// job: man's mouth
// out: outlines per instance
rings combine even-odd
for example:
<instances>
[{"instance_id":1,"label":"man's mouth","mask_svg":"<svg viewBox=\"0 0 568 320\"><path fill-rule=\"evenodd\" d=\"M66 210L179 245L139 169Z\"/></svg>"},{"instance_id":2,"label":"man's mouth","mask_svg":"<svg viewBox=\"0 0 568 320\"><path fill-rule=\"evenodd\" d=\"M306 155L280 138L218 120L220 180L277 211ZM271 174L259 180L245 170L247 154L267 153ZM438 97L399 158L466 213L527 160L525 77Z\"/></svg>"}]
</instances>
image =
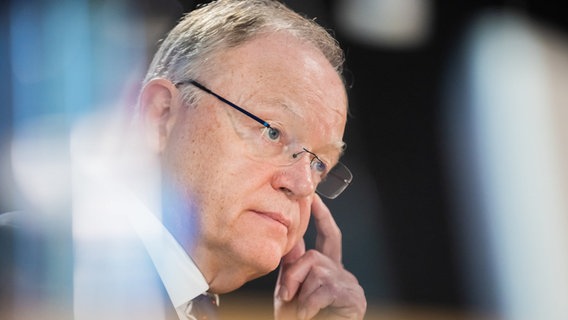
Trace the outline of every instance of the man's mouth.
<instances>
[{"instance_id":1,"label":"man's mouth","mask_svg":"<svg viewBox=\"0 0 568 320\"><path fill-rule=\"evenodd\" d=\"M258 214L275 221L281 224L287 229L289 228L291 224L290 219L283 215L283 214L276 212L266 212L254 211Z\"/></svg>"}]
</instances>

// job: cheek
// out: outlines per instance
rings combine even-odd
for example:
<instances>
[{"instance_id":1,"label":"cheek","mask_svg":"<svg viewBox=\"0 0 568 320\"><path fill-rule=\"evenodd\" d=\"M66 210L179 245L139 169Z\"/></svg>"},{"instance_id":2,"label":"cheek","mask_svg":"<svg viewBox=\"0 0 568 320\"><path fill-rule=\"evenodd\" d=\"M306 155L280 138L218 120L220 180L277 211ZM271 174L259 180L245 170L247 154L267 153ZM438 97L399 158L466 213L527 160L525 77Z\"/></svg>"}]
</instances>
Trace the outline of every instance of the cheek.
<instances>
[{"instance_id":1,"label":"cheek","mask_svg":"<svg viewBox=\"0 0 568 320\"><path fill-rule=\"evenodd\" d=\"M178 209L169 211L171 220L178 223L178 234L183 234L189 228L202 237L208 237L223 224L226 217L219 216L219 212L225 212L226 203L227 185L235 184L227 182L226 165L219 156L221 146L219 144L214 134L204 135L198 130L189 127L173 132L168 147L163 154L164 174L168 177L165 183L171 183L172 190L182 204Z\"/></svg>"},{"instance_id":2,"label":"cheek","mask_svg":"<svg viewBox=\"0 0 568 320\"><path fill-rule=\"evenodd\" d=\"M246 183L251 181L249 173L251 168L243 168L242 143L236 139L230 126L222 125L213 117L208 125L204 126L197 124L180 123L173 128L163 157L166 169L183 193L191 199L198 208L203 209L204 206L227 206L232 194L234 198L245 187Z\"/></svg>"},{"instance_id":3,"label":"cheek","mask_svg":"<svg viewBox=\"0 0 568 320\"><path fill-rule=\"evenodd\" d=\"M307 230L311 214L311 199L309 200L303 201L300 203L299 218L298 228L296 230L295 234L289 238L290 243L288 245L288 249L287 251L291 250L294 245L304 236Z\"/></svg>"},{"instance_id":4,"label":"cheek","mask_svg":"<svg viewBox=\"0 0 568 320\"><path fill-rule=\"evenodd\" d=\"M214 113L207 114L205 108L197 108L190 107L181 111L167 139L166 153L166 157L172 161L173 169L176 175L188 170L189 174L196 175L211 168L215 170L215 156L219 153L218 149L223 140L223 127Z\"/></svg>"},{"instance_id":5,"label":"cheek","mask_svg":"<svg viewBox=\"0 0 568 320\"><path fill-rule=\"evenodd\" d=\"M162 154L162 161L164 174L168 176L168 180L172 181L179 192L184 196L197 203L209 192L207 188L213 188L219 176L219 164L216 160L216 156L219 142L218 136L200 125L191 123L191 119L185 119L185 121L179 121L173 127L168 137L166 146Z\"/></svg>"},{"instance_id":6,"label":"cheek","mask_svg":"<svg viewBox=\"0 0 568 320\"><path fill-rule=\"evenodd\" d=\"M307 230L311 214L311 201L309 202L306 201L306 204L302 205L300 211L300 228L301 236L303 236Z\"/></svg>"}]
</instances>

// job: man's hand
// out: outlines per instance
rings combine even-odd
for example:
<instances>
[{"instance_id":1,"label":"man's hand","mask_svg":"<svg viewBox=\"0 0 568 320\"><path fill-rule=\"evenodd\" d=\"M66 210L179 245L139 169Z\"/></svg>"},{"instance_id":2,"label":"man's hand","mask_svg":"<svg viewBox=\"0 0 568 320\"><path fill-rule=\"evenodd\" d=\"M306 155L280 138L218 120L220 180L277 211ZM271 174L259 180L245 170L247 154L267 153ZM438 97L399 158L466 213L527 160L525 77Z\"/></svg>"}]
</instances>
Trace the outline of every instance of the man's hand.
<instances>
[{"instance_id":1,"label":"man's hand","mask_svg":"<svg viewBox=\"0 0 568 320\"><path fill-rule=\"evenodd\" d=\"M318 318L323 319L363 319L366 309L366 299L363 290L354 275L345 270L341 262L342 254L341 233L329 210L318 195L315 195L311 208L317 232L315 250L306 251L303 239L282 259L275 291L275 320L306 319Z\"/></svg>"}]
</instances>

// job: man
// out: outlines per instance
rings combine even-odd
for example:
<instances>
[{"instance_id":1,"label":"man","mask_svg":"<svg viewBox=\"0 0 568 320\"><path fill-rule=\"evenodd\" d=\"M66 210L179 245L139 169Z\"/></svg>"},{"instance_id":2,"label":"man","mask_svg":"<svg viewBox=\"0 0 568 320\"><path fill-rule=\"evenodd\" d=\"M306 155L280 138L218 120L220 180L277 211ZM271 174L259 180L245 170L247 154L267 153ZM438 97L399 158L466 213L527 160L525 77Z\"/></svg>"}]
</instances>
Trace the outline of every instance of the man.
<instances>
[{"instance_id":1,"label":"man","mask_svg":"<svg viewBox=\"0 0 568 320\"><path fill-rule=\"evenodd\" d=\"M140 213L136 206L118 208L128 219L140 237L179 319L194 319L198 296L204 293L214 296L236 290L247 282L280 268L274 296L275 319L362 319L366 309L365 295L356 278L342 266L341 232L319 194L334 199L350 182L351 174L339 161L345 146L342 141L347 115L347 97L341 74L343 55L335 40L316 23L293 12L277 1L263 0L218 0L187 14L163 41L150 66L139 97L136 126L141 127L151 152L161 168L161 212ZM80 241L75 248L75 303L95 312L101 312L94 302L113 295L122 296L137 292L128 292L119 295L108 289L110 281L99 280L104 264L100 262L115 246L109 245L95 254L84 254L79 250L90 245ZM311 215L313 215L318 234L315 250L306 250L303 238ZM98 260L99 269L91 277L76 266L90 266ZM80 298L82 285L108 288L103 295L99 289L88 291L87 298ZM92 230L94 221L105 220L97 209L96 216L83 230ZM74 217L74 233L78 233L82 219ZM75 311L77 318L89 318L90 312ZM121 244L130 255L137 250ZM110 312L98 314L110 318ZM160 234L159 241L150 235ZM135 280L142 272L137 268ZM125 282L121 275L116 281Z\"/></svg>"},{"instance_id":2,"label":"man","mask_svg":"<svg viewBox=\"0 0 568 320\"><path fill-rule=\"evenodd\" d=\"M347 99L341 72L343 58L341 50L327 32L312 21L301 17L276 1L218 1L190 13L171 31L154 58L140 96L140 113L151 133L151 141L163 164L165 179L176 192L176 198L186 202L185 210L164 210L164 223L202 272L211 293L225 293L237 289L246 282L268 273L281 265L275 296L276 318L294 315L303 320L321 314L339 318L361 319L365 310L364 294L355 277L342 267L340 232L329 211L316 193L318 185L338 162L344 147L342 140L347 115ZM317 249L306 252L302 239L312 212L318 231ZM342 183L327 181L333 189L345 187Z\"/></svg>"}]
</instances>

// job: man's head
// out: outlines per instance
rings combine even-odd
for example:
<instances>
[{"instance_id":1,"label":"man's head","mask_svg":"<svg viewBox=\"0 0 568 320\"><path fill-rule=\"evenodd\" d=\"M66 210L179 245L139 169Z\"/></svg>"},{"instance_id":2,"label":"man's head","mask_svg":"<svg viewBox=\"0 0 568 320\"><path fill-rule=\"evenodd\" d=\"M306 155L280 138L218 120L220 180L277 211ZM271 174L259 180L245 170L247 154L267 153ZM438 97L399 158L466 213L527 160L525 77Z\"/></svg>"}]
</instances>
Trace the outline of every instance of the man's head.
<instances>
[{"instance_id":1,"label":"man's head","mask_svg":"<svg viewBox=\"0 0 568 320\"><path fill-rule=\"evenodd\" d=\"M261 34L282 31L292 34L299 39L310 43L322 52L335 70L341 75L343 68L344 57L343 52L333 37L313 20L307 19L292 11L278 1L268 0L219 0L190 12L171 30L155 55L145 78L145 83L156 77L162 77L175 82L194 77L202 72L210 72L211 64L207 62L212 56L229 48L237 46Z\"/></svg>"},{"instance_id":2,"label":"man's head","mask_svg":"<svg viewBox=\"0 0 568 320\"><path fill-rule=\"evenodd\" d=\"M204 274L213 291L221 293L236 289L245 282L274 270L282 257L301 239L308 225L311 204L319 181L340 158L343 147L342 139L347 115L347 99L341 75L343 56L335 41L327 32L312 21L303 18L274 1L218 1L190 13L170 32L153 61L140 97L141 114L148 126L149 136L162 162L166 184L174 201L168 201L163 213L166 226L181 243ZM265 121L265 126L249 115ZM245 109L242 113L229 104Z\"/></svg>"}]
</instances>

